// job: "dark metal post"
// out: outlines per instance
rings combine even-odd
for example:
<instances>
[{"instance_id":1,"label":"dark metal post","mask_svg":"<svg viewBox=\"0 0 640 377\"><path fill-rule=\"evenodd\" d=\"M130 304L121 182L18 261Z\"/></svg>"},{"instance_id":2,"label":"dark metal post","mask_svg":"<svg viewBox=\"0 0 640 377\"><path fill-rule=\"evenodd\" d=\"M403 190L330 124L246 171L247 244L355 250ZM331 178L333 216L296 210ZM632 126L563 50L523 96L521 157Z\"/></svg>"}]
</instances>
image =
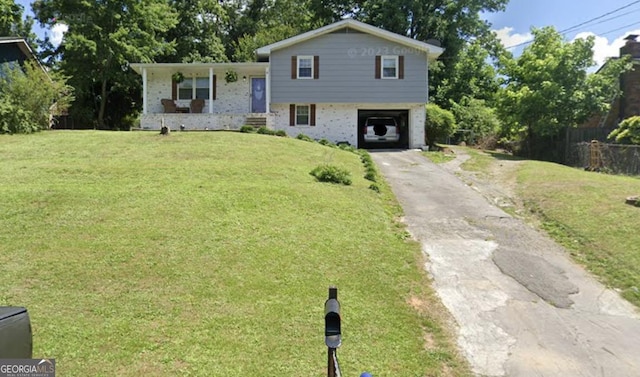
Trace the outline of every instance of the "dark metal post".
<instances>
[{"instance_id":1,"label":"dark metal post","mask_svg":"<svg viewBox=\"0 0 640 377\"><path fill-rule=\"evenodd\" d=\"M328 363L327 365L328 377L341 377L338 361L336 353L336 349L341 345L340 305L337 299L337 288L332 285L329 289L329 293L327 301L325 303L325 342L328 348Z\"/></svg>"}]
</instances>

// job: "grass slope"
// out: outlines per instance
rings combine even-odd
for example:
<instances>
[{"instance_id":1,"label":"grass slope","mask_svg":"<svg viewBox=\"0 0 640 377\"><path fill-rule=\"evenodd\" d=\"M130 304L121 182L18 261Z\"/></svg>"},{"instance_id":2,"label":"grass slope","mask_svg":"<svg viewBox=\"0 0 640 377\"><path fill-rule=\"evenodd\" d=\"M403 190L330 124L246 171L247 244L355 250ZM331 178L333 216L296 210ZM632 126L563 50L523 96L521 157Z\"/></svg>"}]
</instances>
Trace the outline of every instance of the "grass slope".
<instances>
[{"instance_id":1,"label":"grass slope","mask_svg":"<svg viewBox=\"0 0 640 377\"><path fill-rule=\"evenodd\" d=\"M393 222L398 210L386 187L381 195L369 190L358 155L298 140L237 133L173 133L167 138L153 133L47 132L34 135L0 136L0 276L0 305L26 306L30 312L34 333L34 357L56 357L60 376L88 376L189 375L200 376L321 376L326 374L326 349L323 334L323 306L329 284L337 284L343 313L343 345L339 353L343 375L351 376L367 370L378 376L428 376L469 374L443 331L444 314L422 270L419 246L406 240L402 228ZM330 163L352 171L353 186L341 186L317 182L308 173L319 163Z\"/></svg>"},{"instance_id":2,"label":"grass slope","mask_svg":"<svg viewBox=\"0 0 640 377\"><path fill-rule=\"evenodd\" d=\"M640 194L640 179L622 176L616 176L584 171L555 164L533 161L527 161L520 169L517 176L519 193L529 208L541 216L544 228L555 238L569 248L573 256L601 278L607 284L620 290L623 297L640 307L640 208L625 204L625 197Z\"/></svg>"},{"instance_id":3,"label":"grass slope","mask_svg":"<svg viewBox=\"0 0 640 377\"><path fill-rule=\"evenodd\" d=\"M625 204L625 197L640 194L640 181L637 177L617 176L585 171L552 163L537 161L522 161L516 173L517 181L517 194L533 216L539 219L543 228L557 241L565 246L576 260L598 276L606 284L619 290L623 297L640 308L640 234L640 208ZM496 153L485 154L471 149L467 149L473 158L461 166L466 169L484 172L490 175L490 165L505 159L515 159L510 156Z\"/></svg>"}]
</instances>

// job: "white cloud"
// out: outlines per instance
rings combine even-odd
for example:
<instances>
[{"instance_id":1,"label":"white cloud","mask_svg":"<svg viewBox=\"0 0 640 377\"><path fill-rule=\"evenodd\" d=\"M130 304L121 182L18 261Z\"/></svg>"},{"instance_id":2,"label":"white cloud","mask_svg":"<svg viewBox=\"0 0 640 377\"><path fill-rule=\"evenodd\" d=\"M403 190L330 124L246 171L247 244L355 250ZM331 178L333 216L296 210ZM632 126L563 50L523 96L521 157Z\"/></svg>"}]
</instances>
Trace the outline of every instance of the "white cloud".
<instances>
[{"instance_id":1,"label":"white cloud","mask_svg":"<svg viewBox=\"0 0 640 377\"><path fill-rule=\"evenodd\" d=\"M68 25L61 23L57 23L51 27L51 32L50 39L51 43L55 46L59 46L62 41L64 35L68 30Z\"/></svg>"},{"instance_id":2,"label":"white cloud","mask_svg":"<svg viewBox=\"0 0 640 377\"><path fill-rule=\"evenodd\" d=\"M590 36L595 36L595 41L593 49L594 53L594 59L596 62L596 68L599 68L605 61L609 57L618 57L620 48L625 44L624 38L630 34L640 34L640 29L623 32L624 33L610 42L607 38L603 37L591 32L584 32L577 34L574 38L574 40L580 38L585 39Z\"/></svg>"},{"instance_id":3,"label":"white cloud","mask_svg":"<svg viewBox=\"0 0 640 377\"><path fill-rule=\"evenodd\" d=\"M497 30L493 30L496 34L498 38L505 47L510 47L518 45L525 42L531 41L533 38L532 34L529 31L525 34L513 33L514 29L511 27L506 27Z\"/></svg>"}]
</instances>

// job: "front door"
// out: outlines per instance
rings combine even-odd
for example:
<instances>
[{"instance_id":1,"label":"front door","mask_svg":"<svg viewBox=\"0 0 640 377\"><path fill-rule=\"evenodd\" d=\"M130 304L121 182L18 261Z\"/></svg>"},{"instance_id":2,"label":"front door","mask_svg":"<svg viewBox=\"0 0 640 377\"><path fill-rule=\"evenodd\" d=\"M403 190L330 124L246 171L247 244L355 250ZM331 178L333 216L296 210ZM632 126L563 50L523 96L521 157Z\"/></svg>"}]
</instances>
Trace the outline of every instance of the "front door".
<instances>
[{"instance_id":1,"label":"front door","mask_svg":"<svg viewBox=\"0 0 640 377\"><path fill-rule=\"evenodd\" d=\"M251 79L251 109L252 113L266 113L266 81L264 77L255 77Z\"/></svg>"}]
</instances>

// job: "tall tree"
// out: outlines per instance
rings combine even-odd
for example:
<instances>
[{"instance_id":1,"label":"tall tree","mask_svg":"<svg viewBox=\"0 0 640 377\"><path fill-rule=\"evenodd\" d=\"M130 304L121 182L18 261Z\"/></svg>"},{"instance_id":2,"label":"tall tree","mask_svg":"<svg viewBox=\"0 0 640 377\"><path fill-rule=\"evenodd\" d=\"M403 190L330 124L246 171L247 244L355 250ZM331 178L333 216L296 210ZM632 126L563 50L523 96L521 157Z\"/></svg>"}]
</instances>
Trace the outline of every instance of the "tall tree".
<instances>
[{"instance_id":1,"label":"tall tree","mask_svg":"<svg viewBox=\"0 0 640 377\"><path fill-rule=\"evenodd\" d=\"M32 31L33 19L30 17L23 18L24 7L12 0L0 0L0 36L15 36L25 38L28 42L33 43L35 40L35 36Z\"/></svg>"},{"instance_id":2,"label":"tall tree","mask_svg":"<svg viewBox=\"0 0 640 377\"><path fill-rule=\"evenodd\" d=\"M224 25L227 24L225 9L218 0L172 0L170 4L177 14L178 22L167 33L167 40L175 42L175 52L159 58L158 61L167 62L223 62L228 61L221 37L225 35Z\"/></svg>"},{"instance_id":3,"label":"tall tree","mask_svg":"<svg viewBox=\"0 0 640 377\"><path fill-rule=\"evenodd\" d=\"M583 122L595 112L607 110L611 100L619 91L618 80L620 73L629 68L628 59L610 60L598 74L588 74L587 69L594 65L593 52L594 38L578 39L572 42L564 41L562 35L551 27L532 30L534 40L517 59L506 53L500 60L500 72L505 78L504 85L498 96L499 109L503 122L507 127L503 132L509 136L524 135L528 145L533 136L556 136L565 127L574 127Z\"/></svg>"},{"instance_id":4,"label":"tall tree","mask_svg":"<svg viewBox=\"0 0 640 377\"><path fill-rule=\"evenodd\" d=\"M71 110L74 114L96 115L98 128L113 127L124 114L111 114L110 125L106 122L110 97L131 96L132 91L139 91L139 79L133 74L128 66L129 62L151 62L156 57L174 50L174 44L166 42L164 38L167 31L176 24L177 16L171 7L164 0L121 0L92 2L80 0L36 0L32 6L37 19L43 25L52 25L59 22L69 26L61 45L55 51L61 60L60 68L64 74L70 77L69 82L76 90L76 99ZM131 104L131 100L123 102Z\"/></svg>"},{"instance_id":5,"label":"tall tree","mask_svg":"<svg viewBox=\"0 0 640 377\"><path fill-rule=\"evenodd\" d=\"M234 61L248 61L253 60L254 50L265 45L326 25L317 20L309 5L309 0L275 0L271 1L261 0L235 0L227 4L228 17L230 21L226 42L228 56L232 57Z\"/></svg>"},{"instance_id":6,"label":"tall tree","mask_svg":"<svg viewBox=\"0 0 640 377\"><path fill-rule=\"evenodd\" d=\"M457 58L450 68L449 75L443 78L437 91L433 98L436 103L446 108L451 107L451 103L461 104L466 99L473 99L482 100L489 104L491 104L499 87L499 83L497 73L495 69L489 62L490 53L479 40L475 40L466 44L460 52Z\"/></svg>"},{"instance_id":7,"label":"tall tree","mask_svg":"<svg viewBox=\"0 0 640 377\"><path fill-rule=\"evenodd\" d=\"M466 43L471 40L476 39L482 43L482 47L492 52L495 40L490 30L490 24L481 18L480 13L503 11L509 0L433 0L429 1L413 0L363 0L360 7L353 9L356 18L384 29L422 41L433 39L438 40L445 49L439 60L438 64L432 66L430 73L430 89L432 94L437 94L438 89L445 78L451 77L455 66ZM449 103L440 103L447 108Z\"/></svg>"}]
</instances>

